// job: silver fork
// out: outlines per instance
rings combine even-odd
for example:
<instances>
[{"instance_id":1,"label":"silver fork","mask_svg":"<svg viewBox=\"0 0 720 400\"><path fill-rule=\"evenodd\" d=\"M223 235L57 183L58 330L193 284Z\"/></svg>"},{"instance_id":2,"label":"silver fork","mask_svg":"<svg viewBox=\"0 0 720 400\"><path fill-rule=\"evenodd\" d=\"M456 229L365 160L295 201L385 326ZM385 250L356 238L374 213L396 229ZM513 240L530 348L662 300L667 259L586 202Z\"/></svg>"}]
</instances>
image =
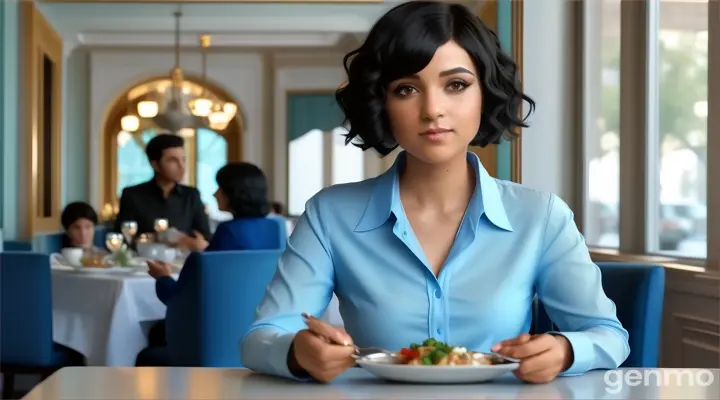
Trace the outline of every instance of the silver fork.
<instances>
[{"instance_id":1,"label":"silver fork","mask_svg":"<svg viewBox=\"0 0 720 400\"><path fill-rule=\"evenodd\" d=\"M348 342L341 342L334 338L325 338L335 344L343 346L348 346L353 347L355 353L351 356L356 359L364 357L372 354L376 354L380 353L388 355L393 355L393 353L387 350L377 347L360 347ZM302 313L303 318L307 320L311 320L323 322L315 317L307 313Z\"/></svg>"}]
</instances>

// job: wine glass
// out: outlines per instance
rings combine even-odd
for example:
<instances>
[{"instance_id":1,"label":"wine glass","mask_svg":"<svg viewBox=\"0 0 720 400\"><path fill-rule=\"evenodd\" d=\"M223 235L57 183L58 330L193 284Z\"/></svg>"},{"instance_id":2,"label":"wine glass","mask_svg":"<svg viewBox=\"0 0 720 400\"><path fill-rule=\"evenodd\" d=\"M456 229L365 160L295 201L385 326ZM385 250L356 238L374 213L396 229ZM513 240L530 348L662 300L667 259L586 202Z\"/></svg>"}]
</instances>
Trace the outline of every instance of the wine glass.
<instances>
[{"instance_id":1,"label":"wine glass","mask_svg":"<svg viewBox=\"0 0 720 400\"><path fill-rule=\"evenodd\" d=\"M168 228L168 220L163 218L159 218L154 220L154 227L155 231L159 233L162 232L166 231Z\"/></svg>"},{"instance_id":2,"label":"wine glass","mask_svg":"<svg viewBox=\"0 0 720 400\"><path fill-rule=\"evenodd\" d=\"M167 219L161 218L159 218L154 220L154 229L157 234L158 242L163 242L164 240L164 233L168 228L169 227L169 223Z\"/></svg>"},{"instance_id":3,"label":"wine glass","mask_svg":"<svg viewBox=\"0 0 720 400\"><path fill-rule=\"evenodd\" d=\"M124 239L123 234L114 232L108 232L105 237L105 244L108 249L111 253L115 253L122 249L124 243Z\"/></svg>"},{"instance_id":4,"label":"wine glass","mask_svg":"<svg viewBox=\"0 0 720 400\"><path fill-rule=\"evenodd\" d=\"M137 233L138 225L136 221L124 221L121 225L121 231L128 245L132 244L133 239Z\"/></svg>"}]
</instances>

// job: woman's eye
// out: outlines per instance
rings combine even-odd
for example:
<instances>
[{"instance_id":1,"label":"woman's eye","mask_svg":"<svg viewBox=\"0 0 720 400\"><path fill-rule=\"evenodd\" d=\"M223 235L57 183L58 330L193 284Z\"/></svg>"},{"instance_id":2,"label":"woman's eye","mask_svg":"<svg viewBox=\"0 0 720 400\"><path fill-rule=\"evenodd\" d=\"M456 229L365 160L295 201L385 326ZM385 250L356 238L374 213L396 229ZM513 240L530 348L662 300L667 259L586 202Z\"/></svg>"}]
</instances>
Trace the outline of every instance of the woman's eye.
<instances>
[{"instance_id":1,"label":"woman's eye","mask_svg":"<svg viewBox=\"0 0 720 400\"><path fill-rule=\"evenodd\" d=\"M397 96L403 97L408 96L414 93L415 89L413 87L409 86L399 86L394 90L394 94L399 95Z\"/></svg>"},{"instance_id":2,"label":"woman's eye","mask_svg":"<svg viewBox=\"0 0 720 400\"><path fill-rule=\"evenodd\" d=\"M453 81L448 84L448 87L451 91L458 92L463 90L469 86L469 84L463 81Z\"/></svg>"}]
</instances>

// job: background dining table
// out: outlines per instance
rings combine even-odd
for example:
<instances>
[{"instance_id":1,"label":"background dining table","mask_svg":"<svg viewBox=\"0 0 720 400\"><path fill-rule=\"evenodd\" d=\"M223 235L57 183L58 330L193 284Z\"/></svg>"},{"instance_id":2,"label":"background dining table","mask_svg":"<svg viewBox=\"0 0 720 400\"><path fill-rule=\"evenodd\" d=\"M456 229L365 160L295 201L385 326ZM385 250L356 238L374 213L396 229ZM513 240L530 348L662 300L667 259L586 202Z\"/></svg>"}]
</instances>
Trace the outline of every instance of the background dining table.
<instances>
[{"instance_id":1,"label":"background dining table","mask_svg":"<svg viewBox=\"0 0 720 400\"><path fill-rule=\"evenodd\" d=\"M53 266L52 277L53 321L53 341L78 351L85 356L88 365L99 366L134 366L137 354L147 345L147 331L153 322L164 319L166 307L157 297L155 291L155 280L144 273L126 274L74 272Z\"/></svg>"},{"instance_id":2,"label":"background dining table","mask_svg":"<svg viewBox=\"0 0 720 400\"><path fill-rule=\"evenodd\" d=\"M702 370L703 378L694 382L687 376L698 375L698 370L634 370L636 374L655 373L659 376L675 376L680 378L653 380L641 385L615 384L608 384L605 371L592 371L581 376L559 378L548 384L535 385L522 383L510 373L496 381L469 385L433 385L390 383L376 378L361 368L352 368L329 384L299 382L257 374L245 369L171 368L72 367L61 369L32 390L24 399L31 400L88 399L100 400L119 399L309 399L317 400L330 399L439 399L443 398L462 399L688 399L718 400L720 389L720 370ZM618 375L632 371L622 370L610 372Z\"/></svg>"}]
</instances>

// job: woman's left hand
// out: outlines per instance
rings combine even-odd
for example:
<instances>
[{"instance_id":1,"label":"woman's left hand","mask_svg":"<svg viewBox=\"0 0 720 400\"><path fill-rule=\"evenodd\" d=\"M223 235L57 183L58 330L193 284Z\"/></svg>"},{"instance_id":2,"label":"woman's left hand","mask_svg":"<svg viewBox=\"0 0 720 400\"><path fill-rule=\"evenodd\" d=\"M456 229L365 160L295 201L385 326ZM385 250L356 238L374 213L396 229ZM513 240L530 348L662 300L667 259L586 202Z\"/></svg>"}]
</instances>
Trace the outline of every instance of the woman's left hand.
<instances>
[{"instance_id":1,"label":"woman's left hand","mask_svg":"<svg viewBox=\"0 0 720 400\"><path fill-rule=\"evenodd\" d=\"M513 339L503 341L493 346L492 351L505 356L520 359L520 367L513 372L518 378L530 383L548 383L571 366L573 361L573 352L571 344L564 336L547 334L531 335L525 333Z\"/></svg>"},{"instance_id":2,"label":"woman's left hand","mask_svg":"<svg viewBox=\"0 0 720 400\"><path fill-rule=\"evenodd\" d=\"M208 247L209 243L200 232L194 230L193 235L184 235L179 239L178 243L179 247L185 248L191 251L198 252L204 251Z\"/></svg>"}]
</instances>

